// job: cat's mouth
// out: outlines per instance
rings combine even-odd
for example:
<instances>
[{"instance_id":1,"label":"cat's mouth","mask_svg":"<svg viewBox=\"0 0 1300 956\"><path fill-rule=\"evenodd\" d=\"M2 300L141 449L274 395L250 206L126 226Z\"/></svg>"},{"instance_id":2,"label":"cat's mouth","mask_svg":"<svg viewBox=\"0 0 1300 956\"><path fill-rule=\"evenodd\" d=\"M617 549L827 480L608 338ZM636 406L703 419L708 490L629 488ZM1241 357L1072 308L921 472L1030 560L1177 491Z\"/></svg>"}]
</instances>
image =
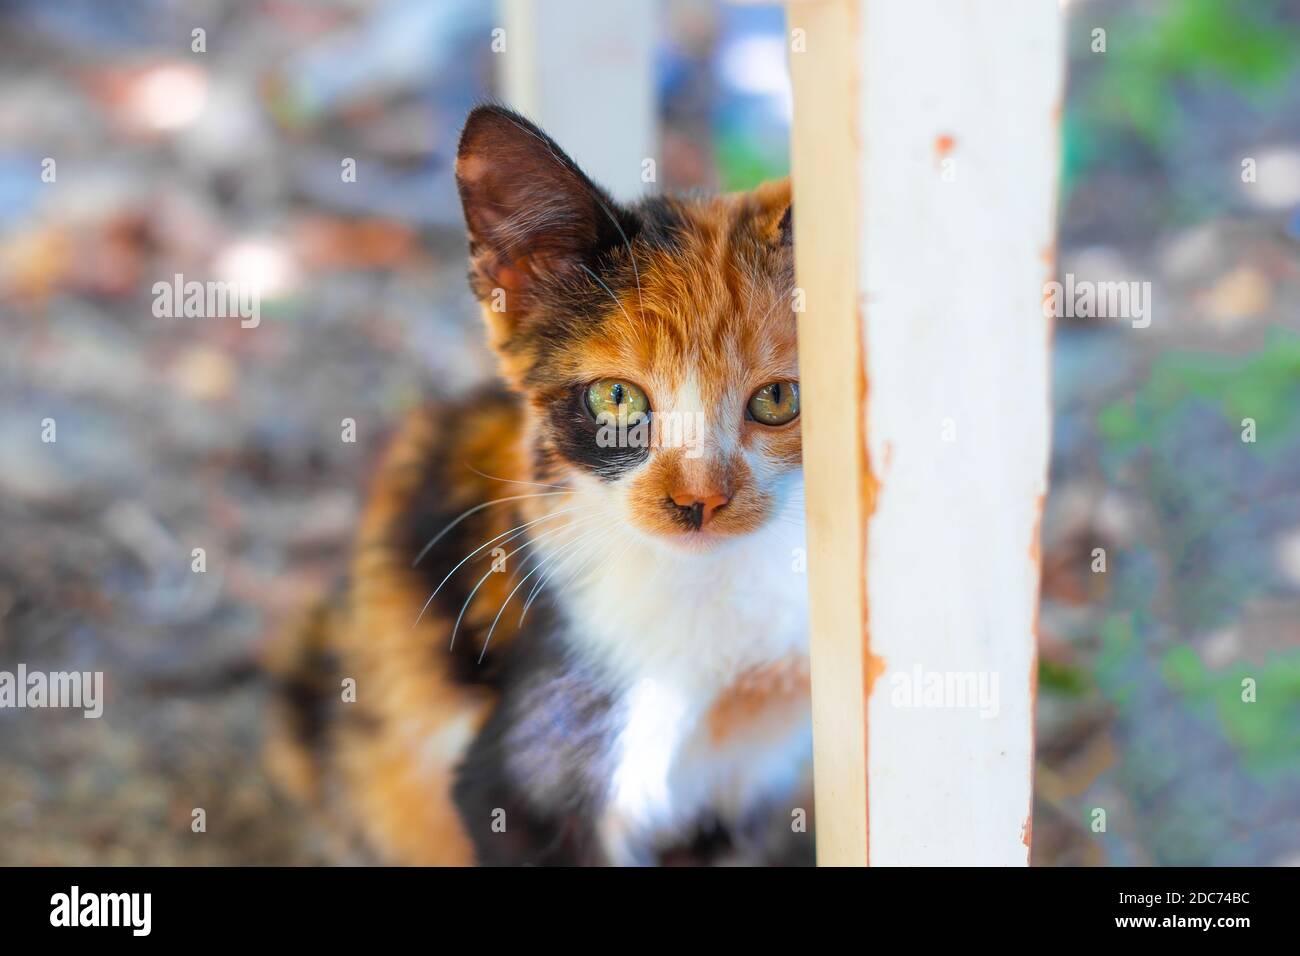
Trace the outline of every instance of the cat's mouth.
<instances>
[{"instance_id":1,"label":"cat's mouth","mask_svg":"<svg viewBox=\"0 0 1300 956\"><path fill-rule=\"evenodd\" d=\"M667 544L676 551L697 554L709 553L716 550L723 545L736 539L736 535L703 529L672 533L662 533L655 535L658 540Z\"/></svg>"},{"instance_id":2,"label":"cat's mouth","mask_svg":"<svg viewBox=\"0 0 1300 956\"><path fill-rule=\"evenodd\" d=\"M771 502L768 496L754 493L751 488L741 488L732 493L678 493L672 494L643 487L634 489L628 501L630 523L655 542L678 554L700 554L714 551L726 544L748 536L766 523L771 514Z\"/></svg>"},{"instance_id":3,"label":"cat's mouth","mask_svg":"<svg viewBox=\"0 0 1300 956\"><path fill-rule=\"evenodd\" d=\"M752 507L752 503L738 502L735 512L728 512L729 506L718 505L713 515L705 520L697 504L694 515L670 501L650 517L649 521L638 522L643 532L675 553L702 554L710 553L750 535L765 523L766 516L761 509Z\"/></svg>"}]
</instances>

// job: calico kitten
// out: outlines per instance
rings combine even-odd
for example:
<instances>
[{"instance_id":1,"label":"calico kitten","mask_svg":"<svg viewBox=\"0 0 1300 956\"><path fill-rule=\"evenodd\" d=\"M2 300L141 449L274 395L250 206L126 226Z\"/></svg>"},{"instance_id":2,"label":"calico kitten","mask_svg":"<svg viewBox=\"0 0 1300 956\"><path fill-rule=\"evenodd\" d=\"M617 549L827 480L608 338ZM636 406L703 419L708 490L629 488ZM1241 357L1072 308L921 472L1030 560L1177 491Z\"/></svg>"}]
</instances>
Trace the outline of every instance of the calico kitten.
<instances>
[{"instance_id":1,"label":"calico kitten","mask_svg":"<svg viewBox=\"0 0 1300 956\"><path fill-rule=\"evenodd\" d=\"M434 402L411 417L381 467L361 526L348 588L276 651L284 732L273 738L273 763L296 793L321 807L368 858L407 863L501 863L810 862L810 740L801 454L789 184L769 183L749 193L702 199L654 198L619 206L534 125L506 109L488 105L471 112L460 142L456 172L470 239L470 277L506 382L457 402ZM340 701L345 678L355 679L355 701Z\"/></svg>"}]
</instances>

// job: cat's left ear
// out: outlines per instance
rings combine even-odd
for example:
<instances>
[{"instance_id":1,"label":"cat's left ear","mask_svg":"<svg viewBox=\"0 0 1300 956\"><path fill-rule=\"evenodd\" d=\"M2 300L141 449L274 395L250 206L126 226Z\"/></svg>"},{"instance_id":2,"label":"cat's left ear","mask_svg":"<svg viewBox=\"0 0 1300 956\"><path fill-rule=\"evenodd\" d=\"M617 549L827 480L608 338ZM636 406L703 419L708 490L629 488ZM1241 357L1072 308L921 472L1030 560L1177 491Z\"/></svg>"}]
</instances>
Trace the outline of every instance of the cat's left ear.
<instances>
[{"instance_id":1,"label":"cat's left ear","mask_svg":"<svg viewBox=\"0 0 1300 956\"><path fill-rule=\"evenodd\" d=\"M549 136L523 117L500 106L480 106L470 113L460 140L455 173L470 238L471 280L481 301L492 308L494 331L506 336L529 319L537 290L549 280L578 275L597 264L599 256L636 230L633 218L592 182ZM492 298L504 299L504 307L497 307Z\"/></svg>"},{"instance_id":2,"label":"cat's left ear","mask_svg":"<svg viewBox=\"0 0 1300 956\"><path fill-rule=\"evenodd\" d=\"M792 194L790 178L763 183L754 190L752 195L757 207L755 215L760 232L779 244L791 245L793 241L792 208Z\"/></svg>"}]
</instances>

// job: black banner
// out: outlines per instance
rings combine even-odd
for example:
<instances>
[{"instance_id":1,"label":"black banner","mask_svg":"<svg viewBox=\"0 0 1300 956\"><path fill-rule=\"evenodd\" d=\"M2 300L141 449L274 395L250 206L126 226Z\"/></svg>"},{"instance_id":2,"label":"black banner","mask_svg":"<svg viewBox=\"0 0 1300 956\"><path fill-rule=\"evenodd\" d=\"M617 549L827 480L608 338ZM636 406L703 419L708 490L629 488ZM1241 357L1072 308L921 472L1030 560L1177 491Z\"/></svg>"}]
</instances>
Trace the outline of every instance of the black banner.
<instances>
[{"instance_id":1,"label":"black banner","mask_svg":"<svg viewBox=\"0 0 1300 956\"><path fill-rule=\"evenodd\" d=\"M543 944L592 933L595 943L602 919L627 923L619 938L632 926L647 938L703 925L728 935L747 936L780 922L784 930L820 936L826 929L870 928L872 936L897 933L923 940L1020 938L1022 942L1106 938L1183 942L1198 937L1224 944L1278 934L1294 924L1295 873L1294 869L738 870L512 870L284 869L48 869L0 869L0 912L8 941L66 937L216 943L250 940L334 944L416 936L432 945L469 945L465 933L517 928Z\"/></svg>"}]
</instances>

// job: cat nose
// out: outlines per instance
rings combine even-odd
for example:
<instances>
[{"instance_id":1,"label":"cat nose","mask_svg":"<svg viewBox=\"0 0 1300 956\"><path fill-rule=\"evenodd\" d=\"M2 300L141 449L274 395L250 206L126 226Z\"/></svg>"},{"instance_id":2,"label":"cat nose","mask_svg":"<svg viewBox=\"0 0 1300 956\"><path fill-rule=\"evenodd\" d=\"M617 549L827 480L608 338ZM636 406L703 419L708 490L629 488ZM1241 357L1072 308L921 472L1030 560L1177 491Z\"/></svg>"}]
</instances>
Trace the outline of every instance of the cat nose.
<instances>
[{"instance_id":1,"label":"cat nose","mask_svg":"<svg viewBox=\"0 0 1300 956\"><path fill-rule=\"evenodd\" d=\"M694 528L698 530L710 521L715 513L729 502L729 496L724 494L698 494L690 492L673 493L670 498L675 506L687 515Z\"/></svg>"}]
</instances>

